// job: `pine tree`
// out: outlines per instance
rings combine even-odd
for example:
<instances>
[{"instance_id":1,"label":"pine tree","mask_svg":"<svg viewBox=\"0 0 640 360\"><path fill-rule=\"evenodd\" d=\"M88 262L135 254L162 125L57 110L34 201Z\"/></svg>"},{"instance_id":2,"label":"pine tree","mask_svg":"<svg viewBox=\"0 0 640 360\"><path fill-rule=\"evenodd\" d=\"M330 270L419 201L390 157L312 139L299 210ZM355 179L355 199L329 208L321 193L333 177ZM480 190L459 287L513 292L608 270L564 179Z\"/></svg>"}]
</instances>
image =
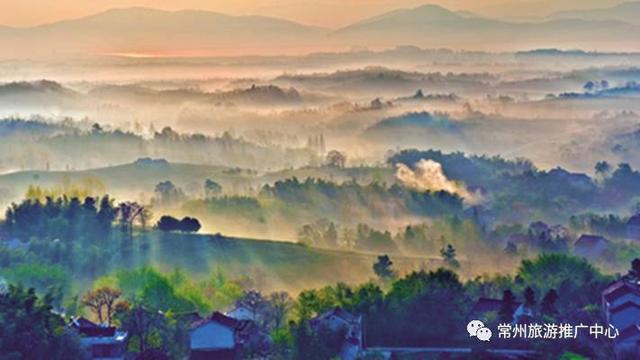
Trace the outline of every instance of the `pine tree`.
<instances>
[{"instance_id":1,"label":"pine tree","mask_svg":"<svg viewBox=\"0 0 640 360\"><path fill-rule=\"evenodd\" d=\"M456 268L460 266L460 264L456 258L456 251L454 247L450 244L449 243L446 247L441 249L440 252L442 257L445 262L451 266Z\"/></svg>"}]
</instances>

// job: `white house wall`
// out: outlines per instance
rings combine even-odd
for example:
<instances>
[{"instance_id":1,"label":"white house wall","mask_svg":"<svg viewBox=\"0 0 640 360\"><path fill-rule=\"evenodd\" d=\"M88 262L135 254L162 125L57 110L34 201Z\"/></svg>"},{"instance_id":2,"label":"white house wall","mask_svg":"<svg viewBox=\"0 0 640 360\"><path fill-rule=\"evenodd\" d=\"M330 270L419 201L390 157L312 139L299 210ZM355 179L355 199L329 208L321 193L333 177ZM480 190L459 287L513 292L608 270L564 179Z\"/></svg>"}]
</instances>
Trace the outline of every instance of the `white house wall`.
<instances>
[{"instance_id":1,"label":"white house wall","mask_svg":"<svg viewBox=\"0 0 640 360\"><path fill-rule=\"evenodd\" d=\"M234 331L230 328L215 322L210 322L203 325L192 331L190 341L192 350L204 350L227 349L233 349L235 345L234 335Z\"/></svg>"}]
</instances>

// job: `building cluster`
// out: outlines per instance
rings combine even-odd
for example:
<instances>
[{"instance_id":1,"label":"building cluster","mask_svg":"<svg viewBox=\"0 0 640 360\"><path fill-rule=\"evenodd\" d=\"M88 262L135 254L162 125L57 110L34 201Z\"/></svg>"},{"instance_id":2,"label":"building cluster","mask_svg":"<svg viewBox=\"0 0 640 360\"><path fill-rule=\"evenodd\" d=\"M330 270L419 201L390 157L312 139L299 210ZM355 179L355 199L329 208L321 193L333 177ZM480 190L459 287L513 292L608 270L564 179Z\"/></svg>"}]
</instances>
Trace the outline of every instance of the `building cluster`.
<instances>
[{"instance_id":1,"label":"building cluster","mask_svg":"<svg viewBox=\"0 0 640 360\"><path fill-rule=\"evenodd\" d=\"M194 315L189 335L190 360L231 360L245 357L258 358L267 358L272 348L273 343L269 335L260 328L254 320L257 315L250 309L240 306L225 313L215 312L205 317ZM81 338L81 344L86 351L89 359L114 360L124 360L126 351L125 347L128 334L110 326L97 324L83 317L70 319L69 327L77 331ZM332 331L339 331L346 335L339 355L342 360L353 360L357 358L363 349L362 318L340 308L334 308L310 320L311 330L316 331L323 327Z\"/></svg>"},{"instance_id":2,"label":"building cluster","mask_svg":"<svg viewBox=\"0 0 640 360\"><path fill-rule=\"evenodd\" d=\"M83 317L72 318L68 326L76 331L80 336L80 343L90 359L104 359L115 360L124 359L125 350L125 346L128 334L119 330L115 327L95 323Z\"/></svg>"},{"instance_id":3,"label":"building cluster","mask_svg":"<svg viewBox=\"0 0 640 360\"><path fill-rule=\"evenodd\" d=\"M613 341L614 350L617 359L636 359L640 358L640 285L637 279L633 279L626 277L611 284L602 292L602 306L606 323L618 330L619 334Z\"/></svg>"},{"instance_id":4,"label":"building cluster","mask_svg":"<svg viewBox=\"0 0 640 360\"><path fill-rule=\"evenodd\" d=\"M272 338L257 323L259 315L253 310L240 305L224 313L215 312L205 317L193 314L189 337L190 359L235 359L250 351L250 357L267 358L273 346ZM606 326L619 332L611 340L617 359L640 358L640 282L636 277L626 276L606 287L602 294L602 308ZM114 327L95 323L83 317L70 319L69 327L81 336L81 344L91 359L124 359L128 334ZM363 318L340 308L335 308L320 314L309 321L313 332L322 328L345 333L339 357L345 360L355 359L365 351L363 333ZM535 222L530 225L526 234L513 235L507 240L517 246L531 246L537 243L570 238L568 229L560 225L550 226L542 222ZM572 244L573 254L592 260L602 259L610 249L610 241L601 235L582 234ZM505 317L503 299L479 298L473 306L467 317L468 321L475 320L490 321L497 316ZM514 302L509 307L511 313L505 315L512 320L510 324L528 324L535 316L535 310L523 303ZM626 226L625 237L629 240L640 240L640 214L630 218ZM13 238L7 245L19 248L29 245ZM479 218L480 210L468 216Z\"/></svg>"},{"instance_id":5,"label":"building cluster","mask_svg":"<svg viewBox=\"0 0 640 360\"><path fill-rule=\"evenodd\" d=\"M562 225L549 225L541 221L537 221L530 224L526 232L513 234L510 235L504 239L505 246L505 251L510 250L515 252L521 249L572 250L574 255L585 258L591 261L604 260L610 259L613 255L612 250L611 241L602 235L594 234L584 234L574 237L566 227ZM629 218L624 227L622 239L628 242L635 242L640 241L640 213ZM480 216L476 214L474 218Z\"/></svg>"}]
</instances>

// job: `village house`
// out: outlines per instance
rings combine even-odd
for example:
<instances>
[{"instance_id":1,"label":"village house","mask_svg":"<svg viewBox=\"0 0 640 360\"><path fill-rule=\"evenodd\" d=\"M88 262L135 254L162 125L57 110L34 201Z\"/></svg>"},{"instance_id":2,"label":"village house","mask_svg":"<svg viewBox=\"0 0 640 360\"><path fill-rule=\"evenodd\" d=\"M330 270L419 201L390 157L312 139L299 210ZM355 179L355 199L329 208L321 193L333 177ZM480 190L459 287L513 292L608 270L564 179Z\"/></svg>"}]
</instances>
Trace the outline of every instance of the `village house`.
<instances>
[{"instance_id":1,"label":"village house","mask_svg":"<svg viewBox=\"0 0 640 360\"><path fill-rule=\"evenodd\" d=\"M564 226L560 224L556 224L549 227L549 234L551 239L564 239L569 237L569 229Z\"/></svg>"},{"instance_id":2,"label":"village house","mask_svg":"<svg viewBox=\"0 0 640 360\"><path fill-rule=\"evenodd\" d=\"M316 329L322 326L334 331L345 331L345 339L340 354L341 360L349 360L356 359L358 355L363 349L363 331L362 322L363 320L361 315L355 315L339 307L336 307L317 316L310 321L312 328Z\"/></svg>"},{"instance_id":3,"label":"village house","mask_svg":"<svg viewBox=\"0 0 640 360\"><path fill-rule=\"evenodd\" d=\"M535 312L533 308L523 303L516 306L516 309L513 314L513 324L527 324L532 322L535 316Z\"/></svg>"},{"instance_id":4,"label":"village house","mask_svg":"<svg viewBox=\"0 0 640 360\"><path fill-rule=\"evenodd\" d=\"M636 284L626 279L622 279L609 285L602 293L602 302L603 310L607 324L612 326L619 331L619 336L614 339L614 350L618 359L625 359L631 357L640 358L640 287Z\"/></svg>"},{"instance_id":5,"label":"village house","mask_svg":"<svg viewBox=\"0 0 640 360\"><path fill-rule=\"evenodd\" d=\"M467 321L476 320L480 320L486 322L493 318L497 318L499 312L502 307L502 299L483 298L478 299L467 316Z\"/></svg>"},{"instance_id":6,"label":"village house","mask_svg":"<svg viewBox=\"0 0 640 360\"><path fill-rule=\"evenodd\" d=\"M231 359L235 359L244 350L250 350L257 353L268 353L271 345L271 341L269 337L260 330L253 321L235 319L218 312L214 312L211 316L193 322L190 334L190 359L194 360L207 359L214 359L218 360Z\"/></svg>"},{"instance_id":7,"label":"village house","mask_svg":"<svg viewBox=\"0 0 640 360\"><path fill-rule=\"evenodd\" d=\"M602 236L596 235L583 234L574 244L574 253L578 256L586 258L592 260L600 258L605 252L609 246L609 241Z\"/></svg>"},{"instance_id":8,"label":"village house","mask_svg":"<svg viewBox=\"0 0 640 360\"><path fill-rule=\"evenodd\" d=\"M569 235L569 230L564 226L559 224L553 225L549 225L541 221L537 221L530 224L528 230L528 234L531 242L535 244L546 241L560 239L566 239Z\"/></svg>"},{"instance_id":9,"label":"village house","mask_svg":"<svg viewBox=\"0 0 640 360\"><path fill-rule=\"evenodd\" d=\"M564 226L559 224L550 226L541 221L537 221L530 224L526 233L519 233L511 234L502 240L507 248L512 247L518 250L523 249L527 249L538 248L545 245L548 242L562 239L567 240L569 237L569 230Z\"/></svg>"},{"instance_id":10,"label":"village house","mask_svg":"<svg viewBox=\"0 0 640 360\"><path fill-rule=\"evenodd\" d=\"M626 238L630 240L640 240L640 214L636 214L636 215L631 216L627 222L625 231L626 233Z\"/></svg>"},{"instance_id":11,"label":"village house","mask_svg":"<svg viewBox=\"0 0 640 360\"><path fill-rule=\"evenodd\" d=\"M528 229L528 233L530 238L533 242L548 240L550 237L550 230L549 226L545 223L541 221L537 221L530 224Z\"/></svg>"},{"instance_id":12,"label":"village house","mask_svg":"<svg viewBox=\"0 0 640 360\"><path fill-rule=\"evenodd\" d=\"M90 359L104 359L115 360L124 359L125 347L127 336L126 332L117 331L117 327L100 325L92 322L84 317L72 318L69 324L70 328L78 332L80 336L80 343L87 353Z\"/></svg>"},{"instance_id":13,"label":"village house","mask_svg":"<svg viewBox=\"0 0 640 360\"><path fill-rule=\"evenodd\" d=\"M499 317L499 313L503 306L503 299L497 299L481 297L476 302L467 316L467 321L476 320L480 320L484 322L489 322L496 321ZM519 302L515 302L513 306L514 312L511 319L515 319L515 314L517 310L521 308L522 304Z\"/></svg>"},{"instance_id":14,"label":"village house","mask_svg":"<svg viewBox=\"0 0 640 360\"><path fill-rule=\"evenodd\" d=\"M234 307L230 310L225 313L225 315L234 319L239 320L247 320L256 321L258 314L256 314L256 311L246 306L239 305Z\"/></svg>"}]
</instances>

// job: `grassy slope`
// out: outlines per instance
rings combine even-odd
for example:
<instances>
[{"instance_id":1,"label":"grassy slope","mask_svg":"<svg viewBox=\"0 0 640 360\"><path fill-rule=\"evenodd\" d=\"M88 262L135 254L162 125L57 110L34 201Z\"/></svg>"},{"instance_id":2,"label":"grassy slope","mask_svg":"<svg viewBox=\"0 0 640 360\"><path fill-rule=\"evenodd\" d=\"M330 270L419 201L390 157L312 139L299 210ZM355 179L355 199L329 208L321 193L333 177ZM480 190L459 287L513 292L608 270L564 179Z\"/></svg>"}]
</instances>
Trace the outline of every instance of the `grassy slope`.
<instances>
[{"instance_id":1,"label":"grassy slope","mask_svg":"<svg viewBox=\"0 0 640 360\"><path fill-rule=\"evenodd\" d=\"M138 244L130 254L122 257L113 267L132 267L144 264L151 264L168 271L178 267L183 269L195 276L206 276L218 267L231 276L247 275L257 281L259 287L267 289L284 289L292 291L321 286L338 282L356 283L365 281L375 277L372 268L378 254L368 254L317 249L305 247L297 244L271 241L230 238L219 238L209 235L166 234L153 232L147 235L147 239L134 239ZM430 258L392 256L396 269L408 270L431 265L440 261Z\"/></svg>"}]
</instances>

